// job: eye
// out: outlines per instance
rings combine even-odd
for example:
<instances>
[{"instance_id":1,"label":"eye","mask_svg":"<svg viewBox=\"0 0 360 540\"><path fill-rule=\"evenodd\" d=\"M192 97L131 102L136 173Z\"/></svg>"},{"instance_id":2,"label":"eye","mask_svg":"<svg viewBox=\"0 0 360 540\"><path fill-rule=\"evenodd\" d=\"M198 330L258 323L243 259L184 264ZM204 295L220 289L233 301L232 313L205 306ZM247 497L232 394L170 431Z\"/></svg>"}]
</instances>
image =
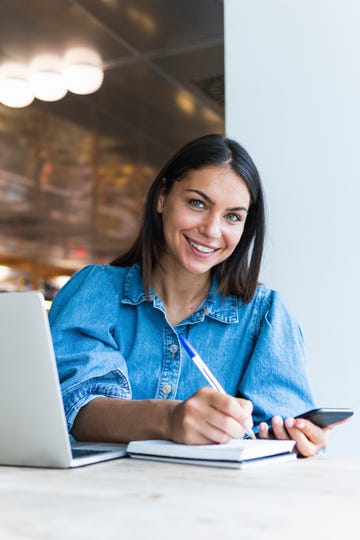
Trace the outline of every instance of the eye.
<instances>
[{"instance_id":1,"label":"eye","mask_svg":"<svg viewBox=\"0 0 360 540\"><path fill-rule=\"evenodd\" d=\"M228 221L233 222L239 222L243 221L243 220L242 216L236 213L227 213L225 217Z\"/></svg>"},{"instance_id":2,"label":"eye","mask_svg":"<svg viewBox=\"0 0 360 540\"><path fill-rule=\"evenodd\" d=\"M202 209L205 208L205 204L202 200L198 199L189 199L188 204L194 208L198 209Z\"/></svg>"}]
</instances>

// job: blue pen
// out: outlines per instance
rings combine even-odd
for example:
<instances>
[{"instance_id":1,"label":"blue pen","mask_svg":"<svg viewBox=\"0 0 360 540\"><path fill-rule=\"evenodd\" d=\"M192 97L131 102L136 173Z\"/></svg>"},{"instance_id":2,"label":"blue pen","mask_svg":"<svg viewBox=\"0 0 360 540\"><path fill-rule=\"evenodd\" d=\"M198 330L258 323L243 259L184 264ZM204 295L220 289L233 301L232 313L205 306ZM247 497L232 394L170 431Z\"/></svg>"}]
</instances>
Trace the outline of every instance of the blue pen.
<instances>
[{"instance_id":1,"label":"blue pen","mask_svg":"<svg viewBox=\"0 0 360 540\"><path fill-rule=\"evenodd\" d=\"M215 389L224 394L226 393L224 389L216 378L196 351L189 342L184 336L180 333L179 338L184 348L200 371L204 376L209 383L211 387Z\"/></svg>"},{"instance_id":2,"label":"blue pen","mask_svg":"<svg viewBox=\"0 0 360 540\"><path fill-rule=\"evenodd\" d=\"M224 389L194 348L184 336L181 334L178 336L184 348L200 371L204 376L209 383L211 387L224 394L226 394ZM251 429L247 428L246 432L251 439L257 439Z\"/></svg>"}]
</instances>

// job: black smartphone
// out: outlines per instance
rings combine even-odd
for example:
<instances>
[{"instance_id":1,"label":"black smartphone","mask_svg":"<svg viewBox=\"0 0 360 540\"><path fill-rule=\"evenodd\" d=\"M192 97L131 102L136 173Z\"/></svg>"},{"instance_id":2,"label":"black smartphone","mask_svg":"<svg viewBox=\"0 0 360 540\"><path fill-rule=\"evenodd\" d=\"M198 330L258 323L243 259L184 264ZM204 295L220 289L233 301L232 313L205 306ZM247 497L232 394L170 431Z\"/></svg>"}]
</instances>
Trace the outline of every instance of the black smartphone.
<instances>
[{"instance_id":1,"label":"black smartphone","mask_svg":"<svg viewBox=\"0 0 360 540\"><path fill-rule=\"evenodd\" d=\"M309 420L315 424L320 427L325 427L336 423L342 420L346 419L350 417L354 414L353 410L349 408L317 408L308 411L296 416L295 418L303 418ZM273 429L271 426L271 418L266 422L269 426L269 437L273 436Z\"/></svg>"},{"instance_id":2,"label":"black smartphone","mask_svg":"<svg viewBox=\"0 0 360 540\"><path fill-rule=\"evenodd\" d=\"M299 415L295 418L301 418L308 419L319 427L323 427L331 425L348 418L352 416L354 411L349 408L317 408Z\"/></svg>"}]
</instances>

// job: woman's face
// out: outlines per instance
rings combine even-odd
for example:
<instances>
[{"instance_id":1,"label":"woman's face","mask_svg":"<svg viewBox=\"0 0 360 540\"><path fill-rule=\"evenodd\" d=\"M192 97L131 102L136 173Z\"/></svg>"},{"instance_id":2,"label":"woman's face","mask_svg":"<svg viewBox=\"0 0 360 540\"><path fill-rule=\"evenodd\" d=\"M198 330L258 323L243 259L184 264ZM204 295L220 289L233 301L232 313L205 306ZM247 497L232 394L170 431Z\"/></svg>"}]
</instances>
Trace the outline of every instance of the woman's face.
<instances>
[{"instance_id":1,"label":"woman's face","mask_svg":"<svg viewBox=\"0 0 360 540\"><path fill-rule=\"evenodd\" d=\"M164 235L166 246L166 250L162 263L170 263L187 271L197 275L209 272L211 268L228 258L232 253L239 242L242 235L250 203L250 194L244 181L229 166L210 166L191 171L180 181L175 182L169 194L161 194L158 201L157 210L162 214Z\"/></svg>"}]
</instances>

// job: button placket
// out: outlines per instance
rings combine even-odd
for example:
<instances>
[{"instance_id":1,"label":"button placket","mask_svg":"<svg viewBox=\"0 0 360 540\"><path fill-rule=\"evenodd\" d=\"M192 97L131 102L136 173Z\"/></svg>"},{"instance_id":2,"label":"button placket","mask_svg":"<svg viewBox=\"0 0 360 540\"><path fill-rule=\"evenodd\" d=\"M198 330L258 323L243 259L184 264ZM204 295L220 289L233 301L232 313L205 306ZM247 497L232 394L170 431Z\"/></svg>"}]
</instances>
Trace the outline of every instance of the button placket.
<instances>
[{"instance_id":1,"label":"button placket","mask_svg":"<svg viewBox=\"0 0 360 540\"><path fill-rule=\"evenodd\" d=\"M163 396L164 394L164 399L167 399L168 395L170 394L172 390L172 386L170 384L166 383L162 386Z\"/></svg>"},{"instance_id":2,"label":"button placket","mask_svg":"<svg viewBox=\"0 0 360 540\"><path fill-rule=\"evenodd\" d=\"M177 344L174 343L170 345L169 349L171 353L172 358L174 358L176 353L177 353L179 348Z\"/></svg>"},{"instance_id":3,"label":"button placket","mask_svg":"<svg viewBox=\"0 0 360 540\"><path fill-rule=\"evenodd\" d=\"M180 353L179 344L177 341L177 336L173 329L170 326L165 328L164 337L164 343L165 347L164 352L165 356L158 388L159 388L159 397L163 399L167 399L176 395L178 381L180 373Z\"/></svg>"}]
</instances>

